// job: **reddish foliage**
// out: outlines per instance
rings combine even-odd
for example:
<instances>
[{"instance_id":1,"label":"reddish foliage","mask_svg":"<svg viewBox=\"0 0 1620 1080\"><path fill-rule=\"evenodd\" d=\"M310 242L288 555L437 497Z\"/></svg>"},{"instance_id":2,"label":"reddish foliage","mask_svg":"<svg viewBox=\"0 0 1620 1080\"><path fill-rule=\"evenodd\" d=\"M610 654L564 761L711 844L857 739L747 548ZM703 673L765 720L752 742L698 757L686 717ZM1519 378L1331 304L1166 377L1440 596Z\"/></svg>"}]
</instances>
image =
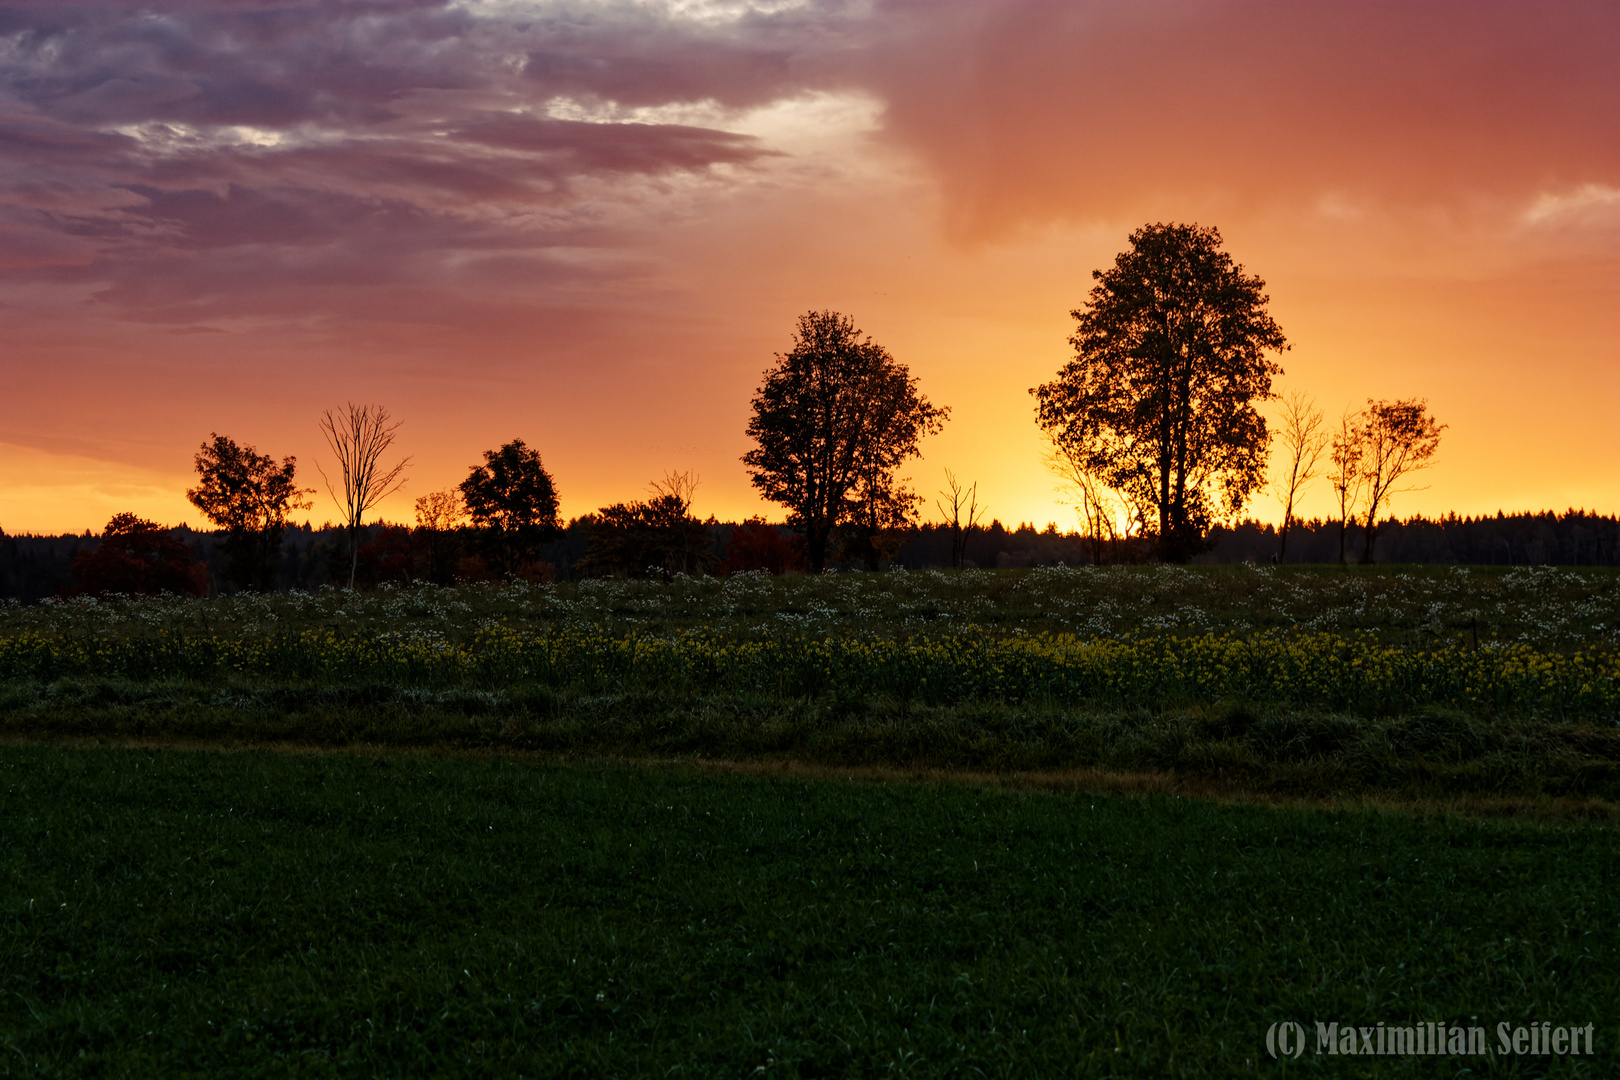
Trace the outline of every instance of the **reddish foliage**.
<instances>
[{"instance_id":1,"label":"reddish foliage","mask_svg":"<svg viewBox=\"0 0 1620 1080\"><path fill-rule=\"evenodd\" d=\"M802 572L806 565L802 538L784 536L780 530L760 517L753 517L732 529L724 560L717 569L720 575L757 570L765 570L778 575L791 572Z\"/></svg>"},{"instance_id":2,"label":"reddish foliage","mask_svg":"<svg viewBox=\"0 0 1620 1080\"><path fill-rule=\"evenodd\" d=\"M81 552L74 561L73 572L78 584L74 593L102 594L155 595L166 592L177 595L206 596L209 591L209 574L194 552L164 527L128 513L114 515L105 528L100 546L93 552Z\"/></svg>"},{"instance_id":3,"label":"reddish foliage","mask_svg":"<svg viewBox=\"0 0 1620 1080\"><path fill-rule=\"evenodd\" d=\"M410 529L397 526L382 526L374 530L372 539L360 546L356 554L355 583L358 588L367 589L386 583L405 585L414 581L414 546Z\"/></svg>"}]
</instances>

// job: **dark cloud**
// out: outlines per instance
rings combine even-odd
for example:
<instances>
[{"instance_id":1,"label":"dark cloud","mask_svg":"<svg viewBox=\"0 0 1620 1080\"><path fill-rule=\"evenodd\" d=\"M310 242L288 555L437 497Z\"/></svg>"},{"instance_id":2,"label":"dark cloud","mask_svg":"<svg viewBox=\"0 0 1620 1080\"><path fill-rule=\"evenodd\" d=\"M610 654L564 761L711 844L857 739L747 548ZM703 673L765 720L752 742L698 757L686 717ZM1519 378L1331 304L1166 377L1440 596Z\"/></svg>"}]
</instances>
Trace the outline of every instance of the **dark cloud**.
<instances>
[{"instance_id":1,"label":"dark cloud","mask_svg":"<svg viewBox=\"0 0 1620 1080\"><path fill-rule=\"evenodd\" d=\"M579 242L583 204L617 181L749 165L772 152L754 138L692 125L618 121L613 110L710 100L734 107L793 91L791 29L783 19L751 18L720 24L684 19L638 4L543 4L524 14L480 15L446 3L185 3L130 7L23 4L0 7L0 206L11 246L0 270L52 267L55 277L110 281L99 300L149 318L206 304L259 309L270 286L284 287L342 265L338 290L438 270L447 283L468 263L467 252L494 247L545 249ZM550 117L546 103L561 96L605 110L601 123ZM170 302L156 294L164 286L197 290ZM324 244L346 249L312 261L308 253Z\"/></svg>"}]
</instances>

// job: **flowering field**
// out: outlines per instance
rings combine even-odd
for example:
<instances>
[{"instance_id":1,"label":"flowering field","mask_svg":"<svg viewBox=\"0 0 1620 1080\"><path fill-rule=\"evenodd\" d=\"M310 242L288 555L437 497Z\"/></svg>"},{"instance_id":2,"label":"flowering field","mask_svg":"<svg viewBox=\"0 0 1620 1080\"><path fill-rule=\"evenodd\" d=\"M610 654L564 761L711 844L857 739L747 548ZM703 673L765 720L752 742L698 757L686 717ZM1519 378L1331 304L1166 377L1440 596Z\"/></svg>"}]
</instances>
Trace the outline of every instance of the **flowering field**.
<instances>
[{"instance_id":1,"label":"flowering field","mask_svg":"<svg viewBox=\"0 0 1620 1080\"><path fill-rule=\"evenodd\" d=\"M470 748L581 756L641 756L1007 771L1083 768L1173 775L1183 781L1326 795L1375 790L1415 798L1486 795L1620 800L1620 655L1615 575L1563 570L1387 572L1162 567L716 579L407 589L190 600L80 600L0 610L0 731L15 736Z\"/></svg>"},{"instance_id":2,"label":"flowering field","mask_svg":"<svg viewBox=\"0 0 1620 1080\"><path fill-rule=\"evenodd\" d=\"M779 637L1059 634L1088 638L1143 633L1370 632L1386 645L1429 646L1448 641L1505 641L1557 652L1585 646L1620 646L1620 574L1597 568L1321 567L1163 566L791 576L744 574L723 578L677 578L674 582L598 580L543 586L412 587L357 594L333 590L192 600L77 600L0 608L0 637L30 630L53 635L139 636L160 631L247 636L318 629L363 635L415 629L462 643L491 625L528 630L589 628L616 636L697 630L730 638Z\"/></svg>"},{"instance_id":3,"label":"flowering field","mask_svg":"<svg viewBox=\"0 0 1620 1080\"><path fill-rule=\"evenodd\" d=\"M1454 643L1421 650L1379 644L1370 634L1145 635L1084 639L1069 635L954 635L911 639L795 636L737 641L692 631L653 637L585 630L529 630L490 626L461 644L418 632L344 634L331 630L240 636L163 631L141 636L62 635L28 631L0 638L0 678L50 681L66 676L111 677L136 681L187 679L490 688L526 685L600 693L743 694L793 698L882 696L942 705L970 702L1082 704L1112 708L1158 708L1231 700L1327 709L1369 715L1400 713L1430 705L1562 720L1620 721L1620 655L1597 646L1561 653L1493 641L1478 649Z\"/></svg>"}]
</instances>

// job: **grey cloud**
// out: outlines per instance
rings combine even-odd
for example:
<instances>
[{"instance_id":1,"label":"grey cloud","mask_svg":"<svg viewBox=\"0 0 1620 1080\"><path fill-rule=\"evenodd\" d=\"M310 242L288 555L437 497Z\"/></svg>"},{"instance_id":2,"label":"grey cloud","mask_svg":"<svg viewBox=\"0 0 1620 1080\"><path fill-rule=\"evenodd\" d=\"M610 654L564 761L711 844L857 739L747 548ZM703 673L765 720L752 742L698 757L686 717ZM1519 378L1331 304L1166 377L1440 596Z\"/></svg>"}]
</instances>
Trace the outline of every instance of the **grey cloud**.
<instances>
[{"instance_id":1,"label":"grey cloud","mask_svg":"<svg viewBox=\"0 0 1620 1080\"><path fill-rule=\"evenodd\" d=\"M551 3L522 16L480 17L442 2L391 3L181 2L146 6L13 4L0 7L0 212L15 252L0 270L112 281L101 302L151 319L158 312L194 320L198 305L253 308L266 304L266 291L321 277L336 292L409 276L454 278L470 251L501 248L542 253L525 276L550 274L543 252L558 244L621 242L579 211L581 183L600 199L602 182L754 163L771 153L758 140L724 131L675 124L589 123L547 117L542 108L555 95L635 106L709 100L736 107L796 92L795 42L827 12L815 9L718 25L677 18L639 4ZM166 301L162 289L191 290Z\"/></svg>"}]
</instances>

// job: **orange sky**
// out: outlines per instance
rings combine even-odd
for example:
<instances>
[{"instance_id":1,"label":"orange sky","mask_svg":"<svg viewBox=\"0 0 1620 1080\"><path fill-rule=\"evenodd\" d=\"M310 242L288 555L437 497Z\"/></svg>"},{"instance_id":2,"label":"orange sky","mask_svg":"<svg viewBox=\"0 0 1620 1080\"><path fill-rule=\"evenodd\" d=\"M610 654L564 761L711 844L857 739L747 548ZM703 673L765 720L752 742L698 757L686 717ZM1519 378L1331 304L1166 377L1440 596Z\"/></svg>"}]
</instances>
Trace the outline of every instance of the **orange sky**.
<instances>
[{"instance_id":1,"label":"orange sky","mask_svg":"<svg viewBox=\"0 0 1620 1080\"><path fill-rule=\"evenodd\" d=\"M412 497L457 483L485 449L519 436L542 451L570 516L640 494L667 469L699 472L698 512L728 519L762 511L740 463L751 391L805 309L841 309L909 366L952 419L908 471L925 494L940 488L946 467L973 482L1001 520L1074 523L1043 470L1029 389L1065 363L1073 309L1138 224L1171 219L1219 226L1235 259L1267 281L1274 314L1293 344L1279 388L1309 392L1331 414L1371 397L1426 397L1448 430L1425 490L1397 497L1396 514L1580 507L1620 513L1620 8L1611 3L882 2L260 3L157 3L147 15L45 4L0 7L0 520L7 532L98 529L114 511L202 524L183 496L196 446L214 430L300 463L300 476L318 486L318 412L347 400L384 403L399 419L411 480L383 513L408 520ZM1250 512L1274 520L1279 510L1263 495ZM322 492L311 518L336 516ZM1326 512L1325 485L1304 506Z\"/></svg>"}]
</instances>

